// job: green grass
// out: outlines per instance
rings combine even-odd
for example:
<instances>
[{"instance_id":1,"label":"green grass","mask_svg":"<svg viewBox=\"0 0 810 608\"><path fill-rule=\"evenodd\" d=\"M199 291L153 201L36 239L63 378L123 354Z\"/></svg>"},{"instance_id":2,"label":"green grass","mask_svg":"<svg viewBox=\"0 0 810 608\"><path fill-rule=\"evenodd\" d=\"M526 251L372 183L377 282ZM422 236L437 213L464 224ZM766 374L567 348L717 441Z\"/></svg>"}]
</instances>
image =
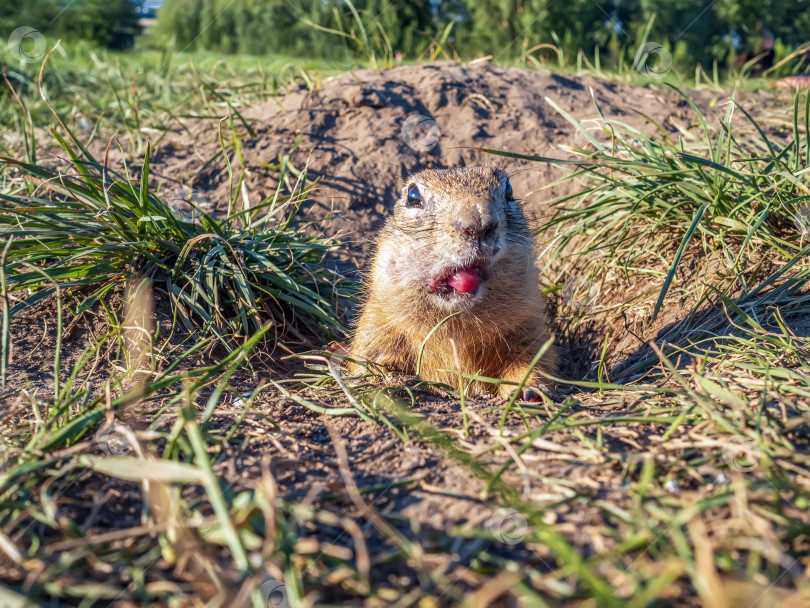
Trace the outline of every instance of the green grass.
<instances>
[{"instance_id":1,"label":"green grass","mask_svg":"<svg viewBox=\"0 0 810 608\"><path fill-rule=\"evenodd\" d=\"M254 207L230 214L224 221L216 221L201 210L196 221L185 221L149 189L149 146L137 183L100 165L86 150L76 150L60 136L60 143L71 157L73 171L60 173L35 165L0 157L0 161L20 170L33 192L36 184L44 184L33 195L19 194L0 196L0 224L8 242L5 271L9 297L22 290L34 290L10 309L11 316L60 290L85 291L74 313L81 314L114 288L135 277L148 278L164 284L177 317L189 332L198 332L203 339L211 332L227 346L232 340L245 339L269 321L278 337L293 332L296 337L329 334L343 330L335 311L340 296L350 293L350 283L324 265L327 255L340 249L337 243L323 238L305 235L295 215L308 194L308 187L291 195L282 194L280 185L275 195Z\"/></svg>"},{"instance_id":2,"label":"green grass","mask_svg":"<svg viewBox=\"0 0 810 608\"><path fill-rule=\"evenodd\" d=\"M662 283L650 291L635 295L633 302L623 302L624 310L651 301L651 322L659 315L686 256L716 261L715 277L692 285L688 314L658 338L677 344L688 334L697 343L696 333L726 337L735 321L758 331L774 311L795 317L808 311L804 285L808 277L806 236L808 191L802 180L808 161L808 128L810 124L810 104L807 97L795 97L791 135L774 140L746 109L732 101L716 126L710 128L696 107L692 107L703 138L673 140L660 125L654 137L615 121L605 121L603 138L599 142L567 115L592 144L591 148L571 150L582 158L559 165L571 171L570 179L586 178L590 186L585 192L556 202L556 214L543 228L539 239L546 243L544 261L552 284L567 276L580 277L579 283L569 287L568 301L596 300L590 292L603 286L606 275L628 286L643 276L662 278ZM570 323L580 324L603 310L590 305L583 315L572 306L565 316ZM505 156L548 162L554 160L495 151Z\"/></svg>"},{"instance_id":3,"label":"green grass","mask_svg":"<svg viewBox=\"0 0 810 608\"><path fill-rule=\"evenodd\" d=\"M553 202L557 214L540 232L547 292L556 309L560 346L590 344L588 369L573 380L557 373L561 386L538 404L479 402L463 396L464 381L426 393L420 379L369 370L352 378L333 352L300 353L264 368L263 344L340 334L352 285L322 262L337 244L307 235L295 218L308 193L304 172L299 184L241 213L227 200L228 216L217 220L200 213L195 223L177 216L149 181L149 149L143 128L164 129L189 117L230 114L224 146L236 146L248 129L237 112L299 79L317 87L318 78L300 72L242 73L231 65L179 66L155 73L142 63L106 56L63 73L66 89L50 103L63 120L50 135L42 129L55 115L20 87L20 102L3 97L4 123L19 127L0 169L0 227L6 239L1 263L4 378L16 373L0 397L0 605L24 605L25 598L60 606L173 605L227 598L228 605L263 605L266 583L283 582L292 605L484 605L509 598L530 606L554 606L589 600L598 606L741 605L807 602L810 384L804 170L808 163L808 104L799 97L792 113L744 116L738 106L715 122L694 114L700 137L638 132L614 121L568 165L584 193ZM8 346L41 316L53 341L53 366L26 379L7 361ZM456 500L470 520L451 514L435 531L404 515L393 491L417 500ZM84 149L88 140L117 128L131 140L128 171L115 172ZM377 478L389 453L426 462L393 477ZM69 165L55 166L38 153L45 143L69 154ZM760 127L775 121L793 125L785 137ZM78 313L91 330L71 335ZM477 508L495 512L481 524L472 519ZM76 126L95 115L90 133Z\"/></svg>"},{"instance_id":4,"label":"green grass","mask_svg":"<svg viewBox=\"0 0 810 608\"><path fill-rule=\"evenodd\" d=\"M20 136L31 135L31 126L46 127L54 121L52 112L39 93L40 78L46 96L69 128L81 134L85 146L99 137L105 143L114 132L142 156L148 139L155 148L162 139L160 133L196 117L220 119L225 112L266 100L293 84L315 87L321 78L335 72L335 67L325 61L283 57L232 57L203 52L177 53L140 50L129 53L115 53L82 43L59 43L50 40L48 60L40 72L42 62L18 63L3 45L0 49L0 58L8 79L24 106L23 111L5 84L0 95L0 124ZM8 154L19 138L7 136L0 144L0 151ZM37 147L29 140L30 153L36 152Z\"/></svg>"}]
</instances>

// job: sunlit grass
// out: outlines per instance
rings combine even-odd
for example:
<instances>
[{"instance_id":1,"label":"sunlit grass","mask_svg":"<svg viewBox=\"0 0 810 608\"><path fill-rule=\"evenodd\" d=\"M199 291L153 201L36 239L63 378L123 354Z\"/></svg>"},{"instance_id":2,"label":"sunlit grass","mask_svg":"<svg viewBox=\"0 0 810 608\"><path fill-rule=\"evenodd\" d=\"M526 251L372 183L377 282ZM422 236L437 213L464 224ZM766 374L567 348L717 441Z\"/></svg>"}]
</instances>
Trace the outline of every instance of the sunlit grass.
<instances>
[{"instance_id":1,"label":"sunlit grass","mask_svg":"<svg viewBox=\"0 0 810 608\"><path fill-rule=\"evenodd\" d=\"M323 264L326 256L339 248L336 242L305 234L295 215L307 194L307 189L284 196L280 191L254 208L235 213L219 222L200 210L195 221L179 219L172 208L149 190L149 166L148 147L139 184L104 167L87 152L75 149L66 140L59 140L73 160L74 173L60 174L37 165L0 158L0 162L12 165L41 187L31 194L3 195L0 201L0 224L9 243L5 271L8 290L12 297L20 290L34 290L11 309L11 316L57 291L87 289L76 311L80 313L130 277L147 277L164 284L179 319L190 332L198 331L203 339L211 332L223 341L245 338L271 320L275 335L328 335L340 331L341 323L336 314L339 297L350 292L351 284Z\"/></svg>"}]
</instances>

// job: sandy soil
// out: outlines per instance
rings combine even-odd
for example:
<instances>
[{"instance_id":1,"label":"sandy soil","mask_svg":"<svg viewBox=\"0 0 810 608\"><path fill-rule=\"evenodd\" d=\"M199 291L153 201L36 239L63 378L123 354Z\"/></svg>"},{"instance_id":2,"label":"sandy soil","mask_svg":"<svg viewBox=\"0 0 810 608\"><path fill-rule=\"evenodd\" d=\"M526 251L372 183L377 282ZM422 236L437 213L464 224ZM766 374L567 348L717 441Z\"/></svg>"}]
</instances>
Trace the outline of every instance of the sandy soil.
<instances>
[{"instance_id":1,"label":"sandy soil","mask_svg":"<svg viewBox=\"0 0 810 608\"><path fill-rule=\"evenodd\" d=\"M286 154L298 170L308 166L310 178L321 178L308 213L314 218L336 217L322 227L329 234L341 233L359 251L369 239L370 230L378 226L397 198L400 182L410 173L424 168L493 163L508 166L516 195L522 198L529 217L535 224L546 215L548 199L578 191L580 184L570 181L551 187L551 183L567 174L544 163L514 160L477 151L476 147L557 158L571 157L566 148L587 147L587 140L551 103L573 116L596 138L607 139L594 99L606 116L650 133L656 129L651 120L673 135L693 132L698 123L693 111L678 93L667 87L646 88L580 76L528 71L481 62L463 65L447 62L395 67L380 74L366 69L323 81L315 92L302 88L241 112L257 136L242 135L241 152L245 167L232 152L233 185L244 172L249 198L255 204L275 191L277 171L267 168ZM215 120L191 120L164 139L156 151L151 170L171 187L192 187L199 199L221 212L226 209L233 186L223 158ZM729 95L702 90L688 92L695 102L715 121ZM747 96L759 106L782 103L790 97L789 92L779 91Z\"/></svg>"}]
</instances>

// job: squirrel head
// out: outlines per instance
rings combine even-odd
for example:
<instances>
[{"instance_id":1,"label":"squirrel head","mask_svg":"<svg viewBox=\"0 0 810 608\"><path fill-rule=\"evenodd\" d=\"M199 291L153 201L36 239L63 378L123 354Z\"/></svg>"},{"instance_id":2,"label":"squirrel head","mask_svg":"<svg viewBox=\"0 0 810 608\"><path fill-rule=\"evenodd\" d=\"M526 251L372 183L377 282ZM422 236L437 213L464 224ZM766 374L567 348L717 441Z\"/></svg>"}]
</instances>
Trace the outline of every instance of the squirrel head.
<instances>
[{"instance_id":1,"label":"squirrel head","mask_svg":"<svg viewBox=\"0 0 810 608\"><path fill-rule=\"evenodd\" d=\"M439 170L425 170L411 176L405 183L392 215L379 235L373 275L376 289L387 289L394 296L418 297L420 305L448 312L473 308L482 302L523 295L514 293L516 283L525 283L520 275L529 272L534 278L534 244L529 234L520 203L515 197L505 171L493 165ZM504 294L498 290L513 292Z\"/></svg>"}]
</instances>

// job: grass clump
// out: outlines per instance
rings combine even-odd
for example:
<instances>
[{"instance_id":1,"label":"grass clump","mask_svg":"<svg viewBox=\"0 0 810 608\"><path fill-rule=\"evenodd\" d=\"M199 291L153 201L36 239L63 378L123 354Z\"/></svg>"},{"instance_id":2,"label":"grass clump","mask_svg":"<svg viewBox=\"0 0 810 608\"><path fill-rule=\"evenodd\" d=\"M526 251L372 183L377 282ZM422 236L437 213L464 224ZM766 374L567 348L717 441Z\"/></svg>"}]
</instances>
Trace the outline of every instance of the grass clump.
<instances>
[{"instance_id":1,"label":"grass clump","mask_svg":"<svg viewBox=\"0 0 810 608\"><path fill-rule=\"evenodd\" d=\"M684 337L694 342L705 336L728 336L737 322L759 332L777 309L788 316L805 312L808 300L804 287L808 278L807 213L810 192L803 179L810 154L806 133L810 132L810 101L807 96L795 96L791 130L776 137L774 129L765 128L744 107L731 98L723 115L709 121L686 95L681 93L694 112L693 128L678 127L677 136L654 122L655 136L608 117L595 105L603 128L596 136L549 100L589 142L590 146L570 148L570 161L494 151L505 156L554 163L571 173L566 179L583 179L588 186L580 193L554 201L555 215L541 228L540 239L545 244L543 261L560 297L567 332L595 318L635 310L644 329L649 329L663 312L671 325L661 328L656 339L670 356ZM598 296L610 291L632 296L622 302ZM627 319L612 335L626 335ZM652 355L636 371L659 360ZM633 338L643 346L645 339L638 334Z\"/></svg>"},{"instance_id":2,"label":"grass clump","mask_svg":"<svg viewBox=\"0 0 810 608\"><path fill-rule=\"evenodd\" d=\"M654 124L661 137L653 137L618 121L608 120L597 105L606 137L598 140L569 116L575 127L592 143L593 149L574 148L570 151L583 158L573 177L588 177L591 187L575 206L561 205L555 218L544 227L544 232L555 237L558 251L563 251L579 234L588 236L579 253L604 252L605 257L621 257L629 266L645 257L651 249L661 251L683 242L684 235L697 235L704 245L704 253L720 250L738 265L757 245L764 245L788 257L802 248L800 242L792 238L797 224L806 231L806 205L810 195L800 178L807 163L808 150L799 127L798 117L803 114L805 132L810 121L810 105L806 97L801 115L797 96L792 137L778 142L769 137L757 121L737 101L730 100L724 117L713 130L694 103L684 95L695 112L704 139L698 139L693 132L683 132L676 142L662 125ZM735 133L732 121L736 114L743 114L753 129L753 135Z\"/></svg>"},{"instance_id":3,"label":"grass clump","mask_svg":"<svg viewBox=\"0 0 810 608\"><path fill-rule=\"evenodd\" d=\"M0 230L9 244L5 259L5 271L9 296L17 301L10 311L12 315L60 290L83 294L75 312L82 313L115 287L135 276L148 278L165 287L177 316L189 331L198 331L202 339L212 333L225 344L245 338L269 321L276 336L310 337L336 334L343 330L335 310L339 299L350 292L352 286L323 262L340 247L335 241L304 233L304 224L296 216L309 191L304 173L291 194L282 194L280 185L274 196L253 207L217 220L191 202L193 217L183 218L149 188L149 149L140 170L140 180L133 181L125 164L123 176L97 161L74 137L73 146L56 134L58 141L69 155L71 172L61 172L2 156L1 164L18 170L21 182L14 193L0 194ZM29 295L17 299L14 294L29 290Z\"/></svg>"}]
</instances>

